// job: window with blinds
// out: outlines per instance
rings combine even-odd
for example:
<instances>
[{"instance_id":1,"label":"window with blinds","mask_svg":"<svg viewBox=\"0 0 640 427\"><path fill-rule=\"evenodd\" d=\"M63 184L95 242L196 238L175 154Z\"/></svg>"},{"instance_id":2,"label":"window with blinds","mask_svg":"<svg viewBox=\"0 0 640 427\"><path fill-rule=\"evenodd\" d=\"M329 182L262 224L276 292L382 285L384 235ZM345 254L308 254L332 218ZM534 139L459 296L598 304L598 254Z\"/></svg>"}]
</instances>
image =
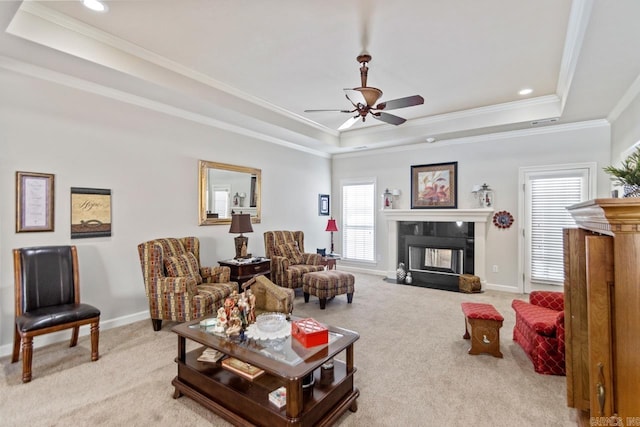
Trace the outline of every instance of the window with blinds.
<instances>
[{"instance_id":1,"label":"window with blinds","mask_svg":"<svg viewBox=\"0 0 640 427\"><path fill-rule=\"evenodd\" d=\"M375 222L375 182L361 182L359 183L346 183L342 185L342 255L344 259L370 262L375 261L375 234L374 230Z\"/></svg>"},{"instance_id":2,"label":"window with blinds","mask_svg":"<svg viewBox=\"0 0 640 427\"><path fill-rule=\"evenodd\" d=\"M585 188L586 183L583 174L576 176L566 176L532 177L528 180L530 203L530 279L532 283L563 285L564 279L563 252L563 228L574 226L574 222L566 207L584 200Z\"/></svg>"}]
</instances>

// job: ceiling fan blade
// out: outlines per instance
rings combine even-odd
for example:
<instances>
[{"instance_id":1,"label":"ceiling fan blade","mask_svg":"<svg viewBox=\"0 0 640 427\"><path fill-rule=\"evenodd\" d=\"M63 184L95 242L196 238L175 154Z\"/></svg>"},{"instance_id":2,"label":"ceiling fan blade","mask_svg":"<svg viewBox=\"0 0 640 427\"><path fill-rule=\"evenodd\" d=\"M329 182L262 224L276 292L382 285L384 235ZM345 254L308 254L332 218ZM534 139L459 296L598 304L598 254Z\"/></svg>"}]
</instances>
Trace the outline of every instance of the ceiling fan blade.
<instances>
[{"instance_id":1,"label":"ceiling fan blade","mask_svg":"<svg viewBox=\"0 0 640 427\"><path fill-rule=\"evenodd\" d=\"M339 131L344 130L350 128L353 124L357 122L360 116L355 116L350 118L341 125L338 129Z\"/></svg>"},{"instance_id":2,"label":"ceiling fan blade","mask_svg":"<svg viewBox=\"0 0 640 427\"><path fill-rule=\"evenodd\" d=\"M376 105L376 109L381 110L387 110L403 108L411 106L420 105L424 103L424 98L418 94L413 96L405 97L392 100L380 103Z\"/></svg>"},{"instance_id":3,"label":"ceiling fan blade","mask_svg":"<svg viewBox=\"0 0 640 427\"><path fill-rule=\"evenodd\" d=\"M358 104L364 105L368 105L362 93L359 91L353 89L345 88L344 91L345 91L345 95L347 98L353 105L357 107Z\"/></svg>"},{"instance_id":4,"label":"ceiling fan blade","mask_svg":"<svg viewBox=\"0 0 640 427\"><path fill-rule=\"evenodd\" d=\"M379 120L390 124L397 125L403 124L406 120L406 119L390 114L382 112L372 113L373 117Z\"/></svg>"},{"instance_id":5,"label":"ceiling fan blade","mask_svg":"<svg viewBox=\"0 0 640 427\"><path fill-rule=\"evenodd\" d=\"M322 112L332 112L347 113L351 113L355 111L356 110L349 110L329 109L310 109L308 110L304 110L305 113Z\"/></svg>"}]
</instances>

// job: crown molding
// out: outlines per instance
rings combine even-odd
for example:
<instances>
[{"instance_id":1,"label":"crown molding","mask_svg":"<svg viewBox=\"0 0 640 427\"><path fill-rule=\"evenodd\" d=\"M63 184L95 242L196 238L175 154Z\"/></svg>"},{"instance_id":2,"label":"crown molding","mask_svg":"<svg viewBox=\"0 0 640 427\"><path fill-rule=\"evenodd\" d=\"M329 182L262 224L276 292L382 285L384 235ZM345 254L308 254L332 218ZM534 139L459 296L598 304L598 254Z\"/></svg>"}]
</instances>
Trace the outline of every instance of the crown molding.
<instances>
[{"instance_id":1,"label":"crown molding","mask_svg":"<svg viewBox=\"0 0 640 427\"><path fill-rule=\"evenodd\" d=\"M564 109L575 71L584 38L590 19L593 4L593 0L573 0L572 3L565 41L557 87L557 94L561 100L560 111L564 111Z\"/></svg>"}]
</instances>

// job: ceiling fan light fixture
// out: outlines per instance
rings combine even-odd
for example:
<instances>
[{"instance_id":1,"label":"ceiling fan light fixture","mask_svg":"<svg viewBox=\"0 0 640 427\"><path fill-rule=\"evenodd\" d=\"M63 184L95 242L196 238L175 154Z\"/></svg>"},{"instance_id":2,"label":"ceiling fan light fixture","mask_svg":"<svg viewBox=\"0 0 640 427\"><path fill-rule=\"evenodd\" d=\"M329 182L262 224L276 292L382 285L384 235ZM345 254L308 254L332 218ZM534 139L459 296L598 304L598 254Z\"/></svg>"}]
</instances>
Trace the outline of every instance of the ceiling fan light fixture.
<instances>
[{"instance_id":1,"label":"ceiling fan light fixture","mask_svg":"<svg viewBox=\"0 0 640 427\"><path fill-rule=\"evenodd\" d=\"M361 87L353 89L361 93L365 100L367 104L367 106L372 107L382 95L383 93L382 91L376 88L372 87Z\"/></svg>"}]
</instances>

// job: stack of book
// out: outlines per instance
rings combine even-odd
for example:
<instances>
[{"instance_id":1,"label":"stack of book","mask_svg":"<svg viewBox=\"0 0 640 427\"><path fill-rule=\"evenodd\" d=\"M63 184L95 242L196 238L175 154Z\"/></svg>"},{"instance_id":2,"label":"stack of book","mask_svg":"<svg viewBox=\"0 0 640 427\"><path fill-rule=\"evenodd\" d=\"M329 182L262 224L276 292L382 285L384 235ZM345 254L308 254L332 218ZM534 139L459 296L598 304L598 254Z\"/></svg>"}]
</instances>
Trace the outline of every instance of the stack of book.
<instances>
[{"instance_id":1,"label":"stack of book","mask_svg":"<svg viewBox=\"0 0 640 427\"><path fill-rule=\"evenodd\" d=\"M206 348L200 356L199 356L197 360L201 362L207 362L214 363L220 360L224 355L224 353L222 353L214 349L210 348Z\"/></svg>"}]
</instances>

